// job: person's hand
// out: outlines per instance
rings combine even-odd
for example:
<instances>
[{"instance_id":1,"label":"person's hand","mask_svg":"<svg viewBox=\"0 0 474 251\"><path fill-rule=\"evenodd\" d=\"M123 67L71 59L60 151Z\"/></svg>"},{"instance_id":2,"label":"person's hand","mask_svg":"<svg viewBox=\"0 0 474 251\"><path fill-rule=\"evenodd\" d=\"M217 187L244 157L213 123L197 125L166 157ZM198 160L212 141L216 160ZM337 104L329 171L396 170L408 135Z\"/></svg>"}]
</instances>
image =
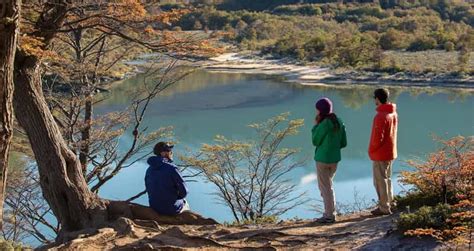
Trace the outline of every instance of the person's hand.
<instances>
[{"instance_id":1,"label":"person's hand","mask_svg":"<svg viewBox=\"0 0 474 251\"><path fill-rule=\"evenodd\" d=\"M320 117L318 114L315 118L314 123L316 125L318 125L320 122Z\"/></svg>"}]
</instances>

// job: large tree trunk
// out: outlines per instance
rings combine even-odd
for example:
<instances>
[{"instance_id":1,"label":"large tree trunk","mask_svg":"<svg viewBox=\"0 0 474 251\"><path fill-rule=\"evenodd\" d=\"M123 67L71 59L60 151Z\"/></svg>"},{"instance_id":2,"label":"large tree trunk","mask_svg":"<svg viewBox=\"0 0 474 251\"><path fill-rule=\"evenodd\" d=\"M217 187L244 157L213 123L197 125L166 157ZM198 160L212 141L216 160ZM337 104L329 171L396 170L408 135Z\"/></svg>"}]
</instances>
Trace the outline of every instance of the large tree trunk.
<instances>
[{"instance_id":1,"label":"large tree trunk","mask_svg":"<svg viewBox=\"0 0 474 251\"><path fill-rule=\"evenodd\" d=\"M16 49L19 23L20 4L21 0L0 1L0 230L3 226L3 211L4 197L6 185L9 149L12 136L13 114L13 107L12 103L13 99L13 79L14 61Z\"/></svg>"},{"instance_id":2,"label":"large tree trunk","mask_svg":"<svg viewBox=\"0 0 474 251\"><path fill-rule=\"evenodd\" d=\"M102 200L88 189L77 157L69 148L65 142L58 127L53 118L44 98L41 86L40 64L36 57L23 55L19 50L15 60L15 84L14 107L17 120L27 133L37 162L43 194L62 226L61 231L69 232L83 229L89 227L96 227L107 220L107 202Z\"/></svg>"}]
</instances>

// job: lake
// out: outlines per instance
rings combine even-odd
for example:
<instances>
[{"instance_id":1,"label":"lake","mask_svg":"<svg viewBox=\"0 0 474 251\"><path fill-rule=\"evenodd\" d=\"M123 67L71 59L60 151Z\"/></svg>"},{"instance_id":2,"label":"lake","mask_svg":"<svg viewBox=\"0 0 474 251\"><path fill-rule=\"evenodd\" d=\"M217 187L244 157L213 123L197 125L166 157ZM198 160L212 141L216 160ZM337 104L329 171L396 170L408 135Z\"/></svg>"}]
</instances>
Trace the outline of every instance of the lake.
<instances>
[{"instance_id":1,"label":"lake","mask_svg":"<svg viewBox=\"0 0 474 251\"><path fill-rule=\"evenodd\" d=\"M187 149L196 150L204 143L212 143L214 136L219 134L234 139L252 139L252 130L246 126L251 123L264 121L269 118L285 112L291 112L290 119L305 118L305 124L298 135L289 138L285 145L302 149L298 157L307 159L306 164L291 173L291 181L298 185L298 191L307 191L307 196L313 201L287 212L282 218L314 218L320 216L312 205L319 203L320 197L316 182L315 164L312 158L314 150L310 138L314 117L314 104L317 99L324 96L333 100L335 113L345 122L349 145L342 151L343 159L339 164L335 179L336 201L344 203L354 202L354 190L358 193L359 198L369 201L377 198L373 187L371 162L366 154L375 108L372 97L375 87L361 86L347 86L343 88L303 86L295 83L287 83L277 77L231 73L214 73L203 71L196 71L165 91L150 104L144 124L150 130L165 126L174 126L175 139L179 142L174 150L176 154L186 154ZM394 165L394 176L402 170L410 168L404 164L407 159L420 158L437 148L432 139L433 135L445 137L474 135L474 98L472 90L453 90L437 88L391 88L392 100L398 105L399 121L398 148L399 156ZM212 217L221 222L234 220L231 213L212 193L216 191L212 184L200 181L189 183L190 192L188 200L193 210L207 217ZM101 189L100 196L110 199L126 199L144 190L144 176L147 166L146 162L140 162L123 171ZM130 104L130 94L142 79L140 75L115 85L106 101L96 107L96 115L123 109ZM122 136L120 145L123 149L131 143L131 133ZM406 189L396 182L393 191L398 193ZM135 201L148 206L148 200L146 195Z\"/></svg>"}]
</instances>

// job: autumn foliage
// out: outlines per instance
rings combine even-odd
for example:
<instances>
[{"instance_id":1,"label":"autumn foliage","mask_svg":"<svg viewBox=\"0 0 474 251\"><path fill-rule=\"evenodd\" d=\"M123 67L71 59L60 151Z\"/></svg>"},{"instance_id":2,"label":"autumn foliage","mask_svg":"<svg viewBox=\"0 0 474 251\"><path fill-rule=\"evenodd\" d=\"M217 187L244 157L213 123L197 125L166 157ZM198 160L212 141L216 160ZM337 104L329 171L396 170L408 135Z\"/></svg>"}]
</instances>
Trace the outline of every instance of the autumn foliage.
<instances>
[{"instance_id":1,"label":"autumn foliage","mask_svg":"<svg viewBox=\"0 0 474 251\"><path fill-rule=\"evenodd\" d=\"M474 179L474 137L465 137L460 136L445 140L438 139L442 146L439 150L429 155L425 161L409 161L410 165L415 168L415 171L406 171L401 173L401 183L412 186L412 189L407 193L405 198L430 198L429 202L430 206L424 206L414 213L402 213L398 224L400 229L404 231L406 235L413 236L421 236L426 235L434 237L438 240L452 242L457 244L469 242L469 237L472 233L474 217L473 211L474 207L473 199L474 193L473 187Z\"/></svg>"}]
</instances>

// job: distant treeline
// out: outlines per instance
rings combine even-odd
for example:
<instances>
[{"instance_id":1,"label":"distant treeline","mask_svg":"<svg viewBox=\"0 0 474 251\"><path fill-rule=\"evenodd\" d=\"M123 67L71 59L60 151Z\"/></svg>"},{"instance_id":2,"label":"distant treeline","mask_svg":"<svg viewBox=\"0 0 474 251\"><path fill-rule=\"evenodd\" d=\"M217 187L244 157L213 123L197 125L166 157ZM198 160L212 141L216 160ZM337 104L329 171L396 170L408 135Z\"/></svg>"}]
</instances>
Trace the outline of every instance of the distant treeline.
<instances>
[{"instance_id":1,"label":"distant treeline","mask_svg":"<svg viewBox=\"0 0 474 251\"><path fill-rule=\"evenodd\" d=\"M216 6L217 9L222 10L234 11L238 10L261 11L270 11L280 6L289 5L314 4L334 3L345 4L371 3L378 4L381 8L385 9L399 7L403 8L424 7L431 8L443 14L450 5L470 4L470 1L466 0L177 0L173 1L166 1L168 6L175 5L179 5L185 3L191 3L197 5L211 5Z\"/></svg>"},{"instance_id":2,"label":"distant treeline","mask_svg":"<svg viewBox=\"0 0 474 251\"><path fill-rule=\"evenodd\" d=\"M308 3L278 6L270 10L260 11L240 10L236 11L220 10L214 6L202 6L186 14L173 24L174 30L191 30L220 31L224 33L224 39L228 42L234 43L243 49L258 50L266 54L272 54L277 57L293 58L305 61L315 61L344 66L361 67L371 67L384 70L396 71L401 70L396 61L383 56L383 51L410 51L443 50L450 52L451 57L456 57L455 51L459 51L458 65L448 71L470 71L470 54L474 47L474 10L472 6L463 2L446 5L444 0L430 2L431 7L399 7L387 9L381 8L378 3L368 3L364 4L354 3L349 4L327 3L322 4ZM293 0L276 1L278 3L294 2ZM412 5L426 3L411 1ZM254 1L257 3L266 1Z\"/></svg>"}]
</instances>

